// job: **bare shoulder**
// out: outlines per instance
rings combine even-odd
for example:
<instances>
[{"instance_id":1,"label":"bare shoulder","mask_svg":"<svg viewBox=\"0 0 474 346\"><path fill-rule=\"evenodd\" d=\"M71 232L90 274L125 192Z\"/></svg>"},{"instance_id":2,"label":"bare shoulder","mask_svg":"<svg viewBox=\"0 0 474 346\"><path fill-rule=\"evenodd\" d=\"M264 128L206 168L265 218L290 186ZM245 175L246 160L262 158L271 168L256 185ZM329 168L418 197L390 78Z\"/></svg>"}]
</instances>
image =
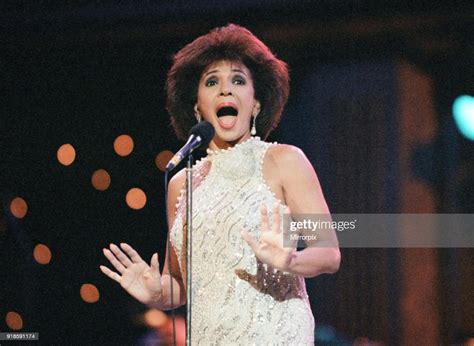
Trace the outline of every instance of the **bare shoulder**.
<instances>
[{"instance_id":1,"label":"bare shoulder","mask_svg":"<svg viewBox=\"0 0 474 346\"><path fill-rule=\"evenodd\" d=\"M168 194L167 199L168 216L172 218L168 220L170 225L174 219L174 215L176 211L176 203L178 202L178 198L181 192L181 190L184 186L186 179L186 170L182 169L171 178L168 185Z\"/></svg>"},{"instance_id":2,"label":"bare shoulder","mask_svg":"<svg viewBox=\"0 0 474 346\"><path fill-rule=\"evenodd\" d=\"M184 168L178 172L170 179L168 187L170 193L171 192L179 192L183 186L186 180L186 169Z\"/></svg>"},{"instance_id":3,"label":"bare shoulder","mask_svg":"<svg viewBox=\"0 0 474 346\"><path fill-rule=\"evenodd\" d=\"M278 171L279 182L283 190L286 203L294 213L298 214L313 213L319 213L324 214L328 213L328 208L316 173L311 163L301 149L295 146L282 144L271 147L271 155L275 164L275 170Z\"/></svg>"},{"instance_id":4,"label":"bare shoulder","mask_svg":"<svg viewBox=\"0 0 474 346\"><path fill-rule=\"evenodd\" d=\"M268 150L268 155L269 159L280 171L285 172L289 171L293 172L299 169L309 169L313 170L312 166L306 156L301 149L295 146L286 144L279 144L271 146Z\"/></svg>"}]
</instances>

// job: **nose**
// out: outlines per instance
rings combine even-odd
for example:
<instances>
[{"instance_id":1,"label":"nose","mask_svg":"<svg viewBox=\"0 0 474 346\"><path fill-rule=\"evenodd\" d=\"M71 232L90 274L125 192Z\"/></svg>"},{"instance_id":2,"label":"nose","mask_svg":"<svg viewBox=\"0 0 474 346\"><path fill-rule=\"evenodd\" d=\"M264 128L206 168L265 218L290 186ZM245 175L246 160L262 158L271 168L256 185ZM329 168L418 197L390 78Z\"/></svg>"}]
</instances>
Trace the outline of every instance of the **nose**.
<instances>
[{"instance_id":1,"label":"nose","mask_svg":"<svg viewBox=\"0 0 474 346\"><path fill-rule=\"evenodd\" d=\"M232 93L231 89L232 83L227 82L223 82L222 84L221 82L221 87L220 94L221 96L225 96L232 95Z\"/></svg>"}]
</instances>

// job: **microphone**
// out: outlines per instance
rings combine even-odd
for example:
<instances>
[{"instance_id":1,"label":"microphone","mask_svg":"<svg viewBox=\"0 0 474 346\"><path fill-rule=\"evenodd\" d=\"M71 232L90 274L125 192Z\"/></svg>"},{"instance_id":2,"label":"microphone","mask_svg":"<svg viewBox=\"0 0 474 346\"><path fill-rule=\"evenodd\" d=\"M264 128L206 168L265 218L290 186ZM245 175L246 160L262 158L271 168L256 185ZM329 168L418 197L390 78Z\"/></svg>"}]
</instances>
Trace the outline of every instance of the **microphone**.
<instances>
[{"instance_id":1,"label":"microphone","mask_svg":"<svg viewBox=\"0 0 474 346\"><path fill-rule=\"evenodd\" d=\"M195 149L203 145L207 147L214 136L215 132L214 127L210 123L206 121L202 121L192 127L189 133L189 137L186 143L173 157L168 163L166 167L166 171L168 172L172 170L186 157Z\"/></svg>"}]
</instances>

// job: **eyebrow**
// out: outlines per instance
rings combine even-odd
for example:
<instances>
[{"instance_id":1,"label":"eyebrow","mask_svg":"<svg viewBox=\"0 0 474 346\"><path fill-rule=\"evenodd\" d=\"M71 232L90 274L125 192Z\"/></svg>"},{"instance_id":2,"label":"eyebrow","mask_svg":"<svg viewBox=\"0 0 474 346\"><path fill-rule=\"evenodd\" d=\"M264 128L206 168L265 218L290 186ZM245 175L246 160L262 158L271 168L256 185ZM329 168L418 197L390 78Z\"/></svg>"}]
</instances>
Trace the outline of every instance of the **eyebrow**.
<instances>
[{"instance_id":1,"label":"eyebrow","mask_svg":"<svg viewBox=\"0 0 474 346\"><path fill-rule=\"evenodd\" d=\"M213 73L219 72L220 71L216 69L205 73L204 76L204 77L209 75ZM246 77L247 75L243 70L239 69L232 69L232 72L239 72L245 75Z\"/></svg>"}]
</instances>

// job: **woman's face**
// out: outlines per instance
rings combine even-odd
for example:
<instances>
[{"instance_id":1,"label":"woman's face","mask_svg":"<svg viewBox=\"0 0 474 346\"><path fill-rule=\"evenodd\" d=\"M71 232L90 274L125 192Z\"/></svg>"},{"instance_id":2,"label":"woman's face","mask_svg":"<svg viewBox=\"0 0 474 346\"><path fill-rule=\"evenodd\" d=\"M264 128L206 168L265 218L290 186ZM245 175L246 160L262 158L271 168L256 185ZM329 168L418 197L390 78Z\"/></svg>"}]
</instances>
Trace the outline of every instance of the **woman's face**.
<instances>
[{"instance_id":1,"label":"woman's face","mask_svg":"<svg viewBox=\"0 0 474 346\"><path fill-rule=\"evenodd\" d=\"M199 82L196 109L198 110L203 119L209 122L214 126L216 133L214 138L210 145L211 149L222 148L228 147L245 140L250 137L250 122L253 115L258 114L260 108L260 104L254 97L254 89L252 77L250 72L244 64L236 62L223 61L219 61L207 67L204 71Z\"/></svg>"}]
</instances>

